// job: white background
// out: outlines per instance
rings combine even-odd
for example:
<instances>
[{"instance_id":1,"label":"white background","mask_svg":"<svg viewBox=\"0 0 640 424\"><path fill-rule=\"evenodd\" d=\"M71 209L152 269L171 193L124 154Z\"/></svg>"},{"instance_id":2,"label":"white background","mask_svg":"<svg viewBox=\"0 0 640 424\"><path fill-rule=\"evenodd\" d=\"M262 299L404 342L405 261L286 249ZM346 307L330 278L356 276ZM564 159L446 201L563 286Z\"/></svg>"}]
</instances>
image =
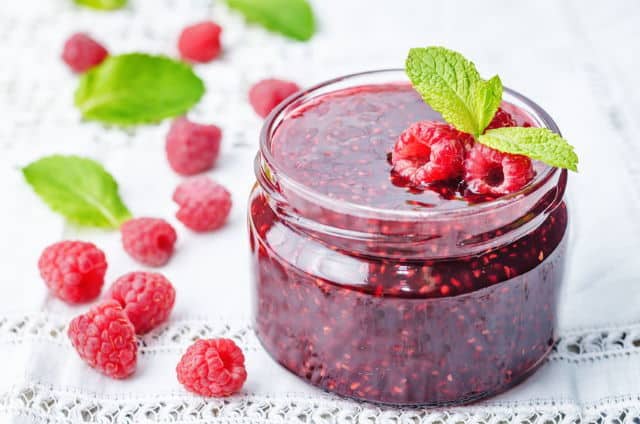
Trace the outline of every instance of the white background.
<instances>
[{"instance_id":1,"label":"white background","mask_svg":"<svg viewBox=\"0 0 640 424\"><path fill-rule=\"evenodd\" d=\"M392 417L419 421L448 420L488 421L497 417L536 421L551 418L583 416L586 421L605 413L630 420L640 407L640 188L640 76L640 1L520 1L320 0L313 2L319 21L319 34L308 44L295 43L243 24L242 20L214 2L199 0L133 0L125 10L105 14L77 8L68 0L4 0L0 6L0 301L0 415L9 422L66 421L140 422L148 419L256 422L384 422ZM471 57L485 77L498 73L505 84L531 97L550 113L579 154L581 172L570 177L571 244L568 281L564 291L559 327L563 340L543 369L525 384L484 404L449 411L397 410L336 399L306 386L275 365L259 347L250 329L248 247L245 225L247 195L254 179L252 167L261 122L245 101L249 85L262 77L285 77L306 86L345 73L385 67L401 67L409 47L442 44ZM48 210L24 182L18 168L42 156L54 153L81 154L101 161L120 183L122 197L135 215L161 216L172 221L180 233L177 254L163 271L177 286L177 303L168 327L145 338L137 376L124 382L113 382L91 371L77 359L64 334L66 321L87 307L72 308L48 296L35 265L43 247L62 238L80 238L93 241L106 251L110 265L106 281L139 267L120 249L118 233L76 229ZM225 52L221 60L194 68L207 84L207 94L190 115L194 120L219 124L224 130L222 159L209 176L231 188L235 205L228 225L220 232L197 236L185 230L173 217L171 193L180 179L167 166L162 145L169 122L125 130L82 122L71 101L77 80L59 59L62 43L73 31L88 31L115 53L141 51L174 55L177 36L184 25L210 17L222 25ZM174 379L173 366L194 337L233 336L246 351L249 377L243 393L228 401L204 400L187 395Z\"/></svg>"}]
</instances>

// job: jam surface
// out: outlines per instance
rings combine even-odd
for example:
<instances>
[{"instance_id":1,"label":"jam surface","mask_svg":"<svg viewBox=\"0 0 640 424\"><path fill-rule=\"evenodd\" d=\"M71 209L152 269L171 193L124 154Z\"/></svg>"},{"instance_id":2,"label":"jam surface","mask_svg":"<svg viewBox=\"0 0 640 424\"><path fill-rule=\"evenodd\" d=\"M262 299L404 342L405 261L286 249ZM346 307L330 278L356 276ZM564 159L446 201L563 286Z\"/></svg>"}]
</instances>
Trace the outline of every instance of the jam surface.
<instances>
[{"instance_id":1,"label":"jam surface","mask_svg":"<svg viewBox=\"0 0 640 424\"><path fill-rule=\"evenodd\" d=\"M505 390L525 377L537 367L553 345L557 295L564 268L567 210L562 198L567 178L564 171L557 180L543 187L538 195L528 194L515 206L488 211L459 220L398 222L353 218L322 205L297 200L282 187L278 187L296 211L283 213L263 187L256 186L250 198L249 223L255 282L255 314L257 335L269 353L286 368L315 385L341 395L378 402L408 405L437 405L463 403ZM382 85L350 89L324 96L285 118L273 137L272 152L282 171L289 177L330 197L380 208L408 210L427 207L447 212L470 205L463 191L438 193L438 189L415 193L394 185L386 157L399 133L413 121L437 117L408 86ZM334 227L397 236L388 243L332 234L301 226L291 213Z\"/></svg>"},{"instance_id":2,"label":"jam surface","mask_svg":"<svg viewBox=\"0 0 640 424\"><path fill-rule=\"evenodd\" d=\"M289 177L318 192L335 199L372 207L399 210L417 210L425 208L455 209L464 207L471 203L494 199L471 194L463 188L440 183L424 191L409 190L401 178L392 174L388 157L399 135L415 121L442 121L441 116L427 105L410 85L399 83L357 87L330 93L295 110L285 118L274 135L271 150L277 163ZM519 125L532 123L524 112L508 104L503 104ZM539 173L547 167L540 163L535 163L535 170Z\"/></svg>"}]
</instances>

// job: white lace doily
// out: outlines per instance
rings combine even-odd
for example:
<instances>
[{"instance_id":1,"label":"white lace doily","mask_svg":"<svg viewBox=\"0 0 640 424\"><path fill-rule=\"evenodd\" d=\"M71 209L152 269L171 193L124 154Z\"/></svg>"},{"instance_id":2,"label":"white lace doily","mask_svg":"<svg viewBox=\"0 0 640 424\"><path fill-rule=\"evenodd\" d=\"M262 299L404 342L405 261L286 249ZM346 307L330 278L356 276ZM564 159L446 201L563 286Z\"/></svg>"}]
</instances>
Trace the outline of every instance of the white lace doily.
<instances>
[{"instance_id":1,"label":"white lace doily","mask_svg":"<svg viewBox=\"0 0 640 424\"><path fill-rule=\"evenodd\" d=\"M97 422L102 423L173 422L268 423L500 423L509 421L531 423L640 423L640 188L640 126L637 121L640 99L637 71L640 67L640 3L633 0L605 2L572 0L527 2L463 1L316 0L320 31L310 44L296 43L245 25L242 19L210 0L132 0L126 9L108 14L77 8L71 0L4 1L0 8L0 190L0 401L0 421L15 423ZM245 228L246 198L254 179L252 167L261 122L245 101L249 85L265 76L287 77L306 85L349 72L402 65L408 47L440 43L465 52L487 76L499 72L505 84L524 92L547 109L579 152L581 172L570 179L571 236L568 281L562 292L559 342L541 370L513 390L472 406L446 409L392 408L340 399L310 387L279 367L261 348L251 328L247 233ZM105 250L109 260L108 281L139 267L121 250L118 234L74 228L48 210L23 181L18 167L49 153L74 153L99 159L120 183L122 196L134 214L158 216L172 220L179 232L178 251L164 272L177 288L177 303L169 324L141 338L139 366L133 379L110 381L79 362L65 334L69 319L87 307L70 307L48 296L35 267L41 248L64 237L92 240ZM177 35L184 24L211 17L223 26L225 52L221 60L194 68L207 84L207 94L190 114L193 119L218 124L224 129L222 159L210 176L231 188L235 205L227 227L210 235L193 235L174 220L171 193L180 179L167 166L162 146L169 122L126 130L81 122L72 100L76 79L59 60L61 46L70 33L84 29L106 44L111 52L141 51L174 54ZM227 399L204 399L186 393L176 381L174 369L179 357L195 338L229 336L245 350L249 377L242 393Z\"/></svg>"}]
</instances>

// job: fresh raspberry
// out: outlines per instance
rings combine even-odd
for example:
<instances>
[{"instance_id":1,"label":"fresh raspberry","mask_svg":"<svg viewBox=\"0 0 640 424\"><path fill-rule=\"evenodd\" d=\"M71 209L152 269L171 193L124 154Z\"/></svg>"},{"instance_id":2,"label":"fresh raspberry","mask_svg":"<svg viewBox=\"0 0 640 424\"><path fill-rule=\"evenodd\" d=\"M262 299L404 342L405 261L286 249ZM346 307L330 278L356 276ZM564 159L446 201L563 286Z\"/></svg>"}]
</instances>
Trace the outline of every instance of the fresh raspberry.
<instances>
[{"instance_id":1,"label":"fresh raspberry","mask_svg":"<svg viewBox=\"0 0 640 424\"><path fill-rule=\"evenodd\" d=\"M108 56L108 51L99 43L84 33L76 33L67 40L64 45L62 56L63 61L76 73L82 73L99 64Z\"/></svg>"},{"instance_id":2,"label":"fresh raspberry","mask_svg":"<svg viewBox=\"0 0 640 424\"><path fill-rule=\"evenodd\" d=\"M412 186L419 187L427 183L456 179L462 175L465 149L473 143L473 138L469 135L458 131L446 123L427 121L414 123L401 134L395 144L391 157L391 161L395 172L404 178L408 179Z\"/></svg>"},{"instance_id":3,"label":"fresh raspberry","mask_svg":"<svg viewBox=\"0 0 640 424\"><path fill-rule=\"evenodd\" d=\"M216 183L207 177L195 177L181 183L176 189L173 195L173 200L180 206L176 216L184 225L193 230L199 232L211 231L219 228L224 224L229 214L232 205L230 193L221 185Z\"/></svg>"},{"instance_id":4,"label":"fresh raspberry","mask_svg":"<svg viewBox=\"0 0 640 424\"><path fill-rule=\"evenodd\" d=\"M109 292L109 297L121 305L126 315L133 325L137 334L144 334L167 320L175 302L175 290L171 283L162 274L145 272L132 272L122 276L114 282Z\"/></svg>"},{"instance_id":5,"label":"fresh raspberry","mask_svg":"<svg viewBox=\"0 0 640 424\"><path fill-rule=\"evenodd\" d=\"M221 339L198 340L190 346L182 357L176 368L178 381L188 390L199 395L214 397L221 397L228 396L239 391L246 380L247 375L244 364L244 356L240 348L231 339L219 338Z\"/></svg>"},{"instance_id":6,"label":"fresh raspberry","mask_svg":"<svg viewBox=\"0 0 640 424\"><path fill-rule=\"evenodd\" d=\"M510 113L503 109L504 108L499 107L497 111L489 125L487 126L487 130L492 129L504 127L513 127L517 126L517 122Z\"/></svg>"},{"instance_id":7,"label":"fresh raspberry","mask_svg":"<svg viewBox=\"0 0 640 424\"><path fill-rule=\"evenodd\" d=\"M68 327L68 335L72 344L82 359L90 366L111 378L120 379L130 376L136 370L137 356L137 347L134 328L119 304L111 299L92 308L88 312L73 319Z\"/></svg>"},{"instance_id":8,"label":"fresh raspberry","mask_svg":"<svg viewBox=\"0 0 640 424\"><path fill-rule=\"evenodd\" d=\"M183 29L179 37L178 46L179 51L182 58L190 61L203 63L211 61L219 55L221 51L221 44L220 37L222 30L220 26L211 21L205 21L187 27Z\"/></svg>"},{"instance_id":9,"label":"fresh raspberry","mask_svg":"<svg viewBox=\"0 0 640 424\"><path fill-rule=\"evenodd\" d=\"M51 245L44 249L39 259L38 265L41 277L55 296L69 303L78 303L85 302L95 299L99 294L104 283L104 276L108 267L104 253L92 243L77 241L63 241Z\"/></svg>"},{"instance_id":10,"label":"fresh raspberry","mask_svg":"<svg viewBox=\"0 0 640 424\"><path fill-rule=\"evenodd\" d=\"M183 175L193 175L210 169L214 164L219 154L220 144L222 133L219 127L212 125L205 125L194 123L183 117L174 120L166 137L166 153L168 161L172 169L176 172Z\"/></svg>"},{"instance_id":11,"label":"fresh raspberry","mask_svg":"<svg viewBox=\"0 0 640 424\"><path fill-rule=\"evenodd\" d=\"M301 88L293 82L277 79L264 79L253 85L249 92L249 99L250 103L257 114L264 118L279 104L286 98Z\"/></svg>"},{"instance_id":12,"label":"fresh raspberry","mask_svg":"<svg viewBox=\"0 0 640 424\"><path fill-rule=\"evenodd\" d=\"M174 247L177 237L175 230L168 222L162 219L145 217L131 219L124 223L121 228L122 243L125 251L133 258L139 262L151 266L162 266L167 262L173 253Z\"/></svg>"},{"instance_id":13,"label":"fresh raspberry","mask_svg":"<svg viewBox=\"0 0 640 424\"><path fill-rule=\"evenodd\" d=\"M474 193L483 194L501 195L516 192L526 185L535 175L532 162L528 157L503 153L478 143L476 143L470 150L464 163L465 171L464 178L469 189Z\"/></svg>"}]
</instances>

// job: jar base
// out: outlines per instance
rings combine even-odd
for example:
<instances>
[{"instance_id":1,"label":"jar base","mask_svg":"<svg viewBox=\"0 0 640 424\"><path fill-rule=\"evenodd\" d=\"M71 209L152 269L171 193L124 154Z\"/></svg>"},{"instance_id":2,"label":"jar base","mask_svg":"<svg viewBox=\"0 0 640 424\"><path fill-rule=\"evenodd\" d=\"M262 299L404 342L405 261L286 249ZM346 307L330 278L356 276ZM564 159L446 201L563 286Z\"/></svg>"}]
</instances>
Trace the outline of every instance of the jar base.
<instances>
[{"instance_id":1,"label":"jar base","mask_svg":"<svg viewBox=\"0 0 640 424\"><path fill-rule=\"evenodd\" d=\"M254 331L260 344L270 357L282 368L307 383L322 390L327 393L339 396L343 398L363 402L384 406L399 407L411 407L434 408L452 406L460 406L469 405L479 401L499 395L517 386L526 380L538 370L543 364L555 345L554 342L546 351L532 366L508 383L498 386L493 389L451 401L437 402L426 401L422 402L401 403L395 402L386 402L382 400L353 396L347 394L343 394L336 391L332 391L299 375L279 361L276 358L268 349L257 331Z\"/></svg>"}]
</instances>

